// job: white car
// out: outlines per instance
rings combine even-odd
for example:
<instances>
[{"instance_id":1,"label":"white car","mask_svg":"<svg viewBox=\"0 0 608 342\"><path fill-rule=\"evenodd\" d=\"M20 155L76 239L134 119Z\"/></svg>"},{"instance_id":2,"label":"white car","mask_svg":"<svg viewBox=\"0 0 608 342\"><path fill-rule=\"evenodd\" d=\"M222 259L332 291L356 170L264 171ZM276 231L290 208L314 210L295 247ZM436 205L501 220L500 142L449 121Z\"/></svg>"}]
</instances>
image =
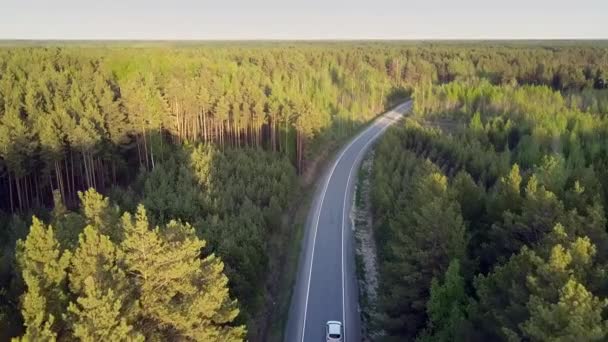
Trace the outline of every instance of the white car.
<instances>
[{"instance_id":1,"label":"white car","mask_svg":"<svg viewBox=\"0 0 608 342\"><path fill-rule=\"evenodd\" d=\"M326 325L326 341L329 342L343 342L343 327L341 322L337 321L328 321Z\"/></svg>"}]
</instances>

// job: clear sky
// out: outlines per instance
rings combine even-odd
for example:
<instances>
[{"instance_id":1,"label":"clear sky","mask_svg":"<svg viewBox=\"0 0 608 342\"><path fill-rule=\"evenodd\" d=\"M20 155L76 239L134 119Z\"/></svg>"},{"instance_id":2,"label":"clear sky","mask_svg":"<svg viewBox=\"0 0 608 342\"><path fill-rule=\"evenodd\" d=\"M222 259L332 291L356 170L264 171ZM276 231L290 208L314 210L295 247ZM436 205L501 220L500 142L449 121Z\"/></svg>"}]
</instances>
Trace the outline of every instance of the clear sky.
<instances>
[{"instance_id":1,"label":"clear sky","mask_svg":"<svg viewBox=\"0 0 608 342\"><path fill-rule=\"evenodd\" d=\"M608 38L608 0L355 0L103 0L0 0L0 39L401 39L498 38Z\"/></svg>"}]
</instances>

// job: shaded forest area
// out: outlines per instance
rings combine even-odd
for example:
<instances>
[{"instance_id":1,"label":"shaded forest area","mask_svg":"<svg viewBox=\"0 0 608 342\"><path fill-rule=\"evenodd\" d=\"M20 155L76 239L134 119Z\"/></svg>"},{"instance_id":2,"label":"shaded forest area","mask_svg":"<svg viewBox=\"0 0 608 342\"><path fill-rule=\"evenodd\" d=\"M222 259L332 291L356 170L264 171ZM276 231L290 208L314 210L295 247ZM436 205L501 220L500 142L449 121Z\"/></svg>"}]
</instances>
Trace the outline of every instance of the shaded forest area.
<instances>
[{"instance_id":1,"label":"shaded forest area","mask_svg":"<svg viewBox=\"0 0 608 342\"><path fill-rule=\"evenodd\" d=\"M319 145L336 136L345 136L390 105L422 87L470 78L484 78L495 84L544 84L558 90L575 90L606 87L606 48L556 47L539 48L474 45L466 46L375 44L342 44L338 43L242 47L210 46L206 47L106 48L94 47L0 48L0 106L2 113L0 124L1 177L0 188L9 194L1 199L0 206L10 212L51 206L53 189L58 189L70 208L78 203L76 192L92 187L105 191L115 185L128 185L132 180L133 170L140 168L153 169L163 143L201 142L217 144L221 148L260 147L287 156L300 172Z\"/></svg>"},{"instance_id":2,"label":"shaded forest area","mask_svg":"<svg viewBox=\"0 0 608 342\"><path fill-rule=\"evenodd\" d=\"M402 125L389 131L377 148L373 173L373 200L381 273L376 329L384 340L391 341L605 341L608 337L608 237L605 212L608 196L608 90L594 89L590 86L579 89L555 89L548 85L491 84L486 80L463 80L449 84L435 85L415 94L415 114Z\"/></svg>"},{"instance_id":3,"label":"shaded forest area","mask_svg":"<svg viewBox=\"0 0 608 342\"><path fill-rule=\"evenodd\" d=\"M0 237L3 245L0 266L0 338L21 335L26 339L133 340L137 339L234 340L260 340L266 329L258 314L267 310L267 279L292 230L282 222L298 188L297 177L319 153L346 138L385 109L414 93L417 111L430 118L441 113L468 123L470 113L479 112L484 129L488 124L509 132L516 123L520 130L509 151L523 143L537 146L535 152L512 152L495 166L488 152L469 174L489 194L512 163L518 162L525 176L539 160L546 139L531 138L535 121L523 119L508 124L503 112L519 109L525 117L527 97L545 96L546 111L561 107L591 116L589 125L595 125L595 116L606 112L607 48L579 44L437 43L283 43L132 46L96 44L0 47ZM498 261L455 252L471 273L487 274ZM137 257L132 240L148 241L154 258ZM452 174L428 181L430 188L452 188ZM143 276L167 269L168 280ZM395 210L377 206L379 215L390 218ZM471 241L468 225L456 240ZM520 96L520 107L510 107L510 96ZM431 276L418 301L425 304ZM439 204L460 211L450 198ZM466 158L457 153L453 162L459 166ZM471 294L471 275L467 275L467 295ZM488 139L505 139L493 130ZM420 317L416 330L424 326L425 312ZM201 281L214 285L208 289L200 289ZM441 265L432 275L446 271ZM586 140L578 147L587 152ZM480 213L483 224L491 222ZM446 146L460 146L446 140Z\"/></svg>"}]
</instances>

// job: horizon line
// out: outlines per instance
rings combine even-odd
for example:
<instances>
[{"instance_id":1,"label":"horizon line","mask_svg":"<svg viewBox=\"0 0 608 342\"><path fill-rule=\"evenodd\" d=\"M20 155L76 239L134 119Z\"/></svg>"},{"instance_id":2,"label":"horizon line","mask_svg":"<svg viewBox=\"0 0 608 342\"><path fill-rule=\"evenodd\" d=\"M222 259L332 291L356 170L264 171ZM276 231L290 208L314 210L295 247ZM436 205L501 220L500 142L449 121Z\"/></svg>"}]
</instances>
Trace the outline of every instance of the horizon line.
<instances>
[{"instance_id":1,"label":"horizon line","mask_svg":"<svg viewBox=\"0 0 608 342\"><path fill-rule=\"evenodd\" d=\"M447 37L433 38L429 37L409 38L389 37L385 38L381 37L367 37L363 38L351 37L346 37L324 38L319 37L301 38L269 38L265 37L247 38L127 38L118 37L96 38L89 37L81 38L10 38L0 37L0 41L49 41L53 42L62 41L122 41L126 42L131 41L154 42L224 42L228 41L243 42L268 41L285 42L301 41L303 42L344 41L608 41L608 37L511 37L507 38L503 37Z\"/></svg>"}]
</instances>

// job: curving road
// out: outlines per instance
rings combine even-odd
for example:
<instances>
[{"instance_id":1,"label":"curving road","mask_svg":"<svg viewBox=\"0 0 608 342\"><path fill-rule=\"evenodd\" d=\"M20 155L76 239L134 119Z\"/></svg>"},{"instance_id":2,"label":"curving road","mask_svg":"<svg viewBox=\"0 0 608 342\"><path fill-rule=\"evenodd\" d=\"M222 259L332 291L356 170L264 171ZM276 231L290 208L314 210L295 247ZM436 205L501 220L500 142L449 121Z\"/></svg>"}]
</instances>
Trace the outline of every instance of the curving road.
<instances>
[{"instance_id":1,"label":"curving road","mask_svg":"<svg viewBox=\"0 0 608 342\"><path fill-rule=\"evenodd\" d=\"M366 149L392 124L402 117L411 107L410 100L383 114L342 149L317 188L312 207L307 219L306 228L296 281L293 292L288 320L285 333L285 342L316 342L325 341L325 323L329 320L337 320L343 322L345 329L345 340L350 342L361 341L360 317L358 303L358 287L356 273L354 242L349 214L351 206L357 167Z\"/></svg>"}]
</instances>

